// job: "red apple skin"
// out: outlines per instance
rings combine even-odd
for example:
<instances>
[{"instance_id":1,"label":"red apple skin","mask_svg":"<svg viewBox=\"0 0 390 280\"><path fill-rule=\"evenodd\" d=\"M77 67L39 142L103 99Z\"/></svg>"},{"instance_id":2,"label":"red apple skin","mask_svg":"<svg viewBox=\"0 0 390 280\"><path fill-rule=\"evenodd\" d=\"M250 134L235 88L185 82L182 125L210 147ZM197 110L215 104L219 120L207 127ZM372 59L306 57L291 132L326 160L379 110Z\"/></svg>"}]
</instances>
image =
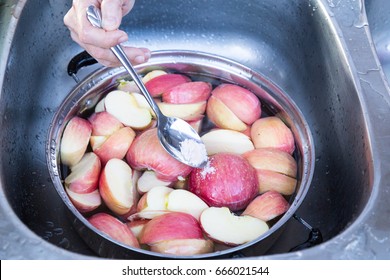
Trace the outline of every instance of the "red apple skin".
<instances>
[{"instance_id":1,"label":"red apple skin","mask_svg":"<svg viewBox=\"0 0 390 280\"><path fill-rule=\"evenodd\" d=\"M286 126L282 120L274 116L269 117L261 118L253 122L251 129L251 138L256 148L276 148L291 154L295 151L295 142L294 137L291 130Z\"/></svg>"},{"instance_id":2,"label":"red apple skin","mask_svg":"<svg viewBox=\"0 0 390 280\"><path fill-rule=\"evenodd\" d=\"M194 169L189 176L188 186L188 190L199 196L203 200L210 206L221 207L227 207L232 211L236 211L244 209L249 203L258 193L258 182L255 169L250 165L248 161L241 156L236 154L226 153L219 153L209 157L209 165L202 169Z\"/></svg>"},{"instance_id":3,"label":"red apple skin","mask_svg":"<svg viewBox=\"0 0 390 280\"><path fill-rule=\"evenodd\" d=\"M203 233L199 223L192 215L180 212L172 212L170 213L164 214L156 217L149 221L144 227L142 235L140 238L140 243L149 245L154 244L161 241L179 239L203 239Z\"/></svg>"},{"instance_id":4,"label":"red apple skin","mask_svg":"<svg viewBox=\"0 0 390 280\"><path fill-rule=\"evenodd\" d=\"M104 166L109 160L113 158L122 159L125 157L128 150L136 135L135 131L129 127L122 127L111 135L103 144L94 150L94 151L99 157Z\"/></svg>"},{"instance_id":5,"label":"red apple skin","mask_svg":"<svg viewBox=\"0 0 390 280\"><path fill-rule=\"evenodd\" d=\"M88 220L94 227L106 234L115 240L132 247L140 248L140 246L137 239L129 228L123 223L116 218L108 214L104 213L97 213L90 217Z\"/></svg>"},{"instance_id":6,"label":"red apple skin","mask_svg":"<svg viewBox=\"0 0 390 280\"><path fill-rule=\"evenodd\" d=\"M60 152L61 160L62 164L69 166L73 166L79 162L83 156L89 144L90 138L92 131L92 127L89 121L77 116L75 116L68 122L64 130L61 140L60 148Z\"/></svg>"},{"instance_id":7,"label":"red apple skin","mask_svg":"<svg viewBox=\"0 0 390 280\"><path fill-rule=\"evenodd\" d=\"M89 193L97 189L98 185L101 168L101 164L100 160L97 155L92 152L85 154L78 164L74 165L71 169L71 173L65 178L65 185L73 192L80 194ZM84 165L87 164L88 168L83 170L79 169L81 165ZM78 172L79 174L76 179L71 177L76 175L72 172ZM89 163L83 163L88 159Z\"/></svg>"},{"instance_id":8,"label":"red apple skin","mask_svg":"<svg viewBox=\"0 0 390 280\"><path fill-rule=\"evenodd\" d=\"M192 168L178 161L168 154L162 146L157 135L157 129L153 128L145 131L140 134L135 138L128 151L126 157L127 162L129 163L131 167L137 170L143 170L145 169L154 170L158 179L165 181L176 181L180 177L186 177L191 172Z\"/></svg>"},{"instance_id":9,"label":"red apple skin","mask_svg":"<svg viewBox=\"0 0 390 280\"><path fill-rule=\"evenodd\" d=\"M102 202L100 194L98 190L97 189L89 193L81 193L81 194L73 192L66 187L65 186L65 190L69 197L69 198L77 210L81 213L87 213L92 211L96 209L100 206Z\"/></svg>"},{"instance_id":10,"label":"red apple skin","mask_svg":"<svg viewBox=\"0 0 390 280\"><path fill-rule=\"evenodd\" d=\"M241 215L249 215L267 222L283 214L288 210L290 206L288 202L279 192L272 190L258 196L253 200L250 203L245 210Z\"/></svg>"},{"instance_id":11,"label":"red apple skin","mask_svg":"<svg viewBox=\"0 0 390 280\"><path fill-rule=\"evenodd\" d=\"M268 170L256 170L258 180L259 188L259 193L264 193L268 191L273 190L278 192L284 195L292 195L296 189L297 181L296 179L274 171Z\"/></svg>"},{"instance_id":12,"label":"red apple skin","mask_svg":"<svg viewBox=\"0 0 390 280\"><path fill-rule=\"evenodd\" d=\"M189 82L192 80L188 77L180 74L164 74L166 75L161 75L153 78L145 83L145 86L147 90L148 90L152 97L158 97L173 87L184 83Z\"/></svg>"},{"instance_id":13,"label":"red apple skin","mask_svg":"<svg viewBox=\"0 0 390 280\"><path fill-rule=\"evenodd\" d=\"M92 126L92 135L95 136L107 136L111 135L118 130L123 127L123 124L117 119L109 113L105 111L101 112L93 113L88 119Z\"/></svg>"},{"instance_id":14,"label":"red apple skin","mask_svg":"<svg viewBox=\"0 0 390 280\"><path fill-rule=\"evenodd\" d=\"M219 99L221 101L241 120L246 124L251 125L255 121L260 118L261 112L261 104L258 98L255 94L248 90L240 86L231 84L221 84L212 91L212 96Z\"/></svg>"},{"instance_id":15,"label":"red apple skin","mask_svg":"<svg viewBox=\"0 0 390 280\"><path fill-rule=\"evenodd\" d=\"M168 103L178 104L182 104L195 103L203 101L207 101L212 91L212 87L210 83L201 81L195 81L193 82L189 82L177 85L162 94L162 101Z\"/></svg>"}]
</instances>

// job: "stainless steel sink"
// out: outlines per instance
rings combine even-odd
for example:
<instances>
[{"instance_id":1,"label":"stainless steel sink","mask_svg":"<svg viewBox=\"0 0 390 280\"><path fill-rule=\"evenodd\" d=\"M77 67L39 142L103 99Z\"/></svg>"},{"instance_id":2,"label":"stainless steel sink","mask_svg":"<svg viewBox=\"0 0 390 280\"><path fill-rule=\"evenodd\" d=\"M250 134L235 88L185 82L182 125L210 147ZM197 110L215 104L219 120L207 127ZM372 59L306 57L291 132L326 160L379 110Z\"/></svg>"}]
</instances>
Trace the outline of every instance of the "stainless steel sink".
<instances>
[{"instance_id":1,"label":"stainless steel sink","mask_svg":"<svg viewBox=\"0 0 390 280\"><path fill-rule=\"evenodd\" d=\"M388 218L390 194L390 96L384 73L388 57L381 55L379 47L375 50L373 42L380 46L381 38L389 26L389 22L372 30L372 39L369 24L373 19L373 28L381 23L374 18L381 4L389 11L389 2L384 0L367 1L366 7L362 1L311 0L291 1L173 1L144 0L136 2L134 10L123 22L123 28L129 33L133 44L148 47L153 50L175 49L207 52L232 59L253 69L268 78L292 98L303 113L313 133L316 155L316 165L312 185L297 214L322 233L325 242L310 248L289 253L291 248L304 242L308 236L308 230L292 218L275 245L265 254L251 258L282 259L361 259L390 258L390 222ZM0 259L83 259L96 257L74 231L66 215L66 210L51 181L45 159L45 142L53 115L62 101L76 84L65 72L70 59L81 50L70 38L61 20L70 6L61 1L0 1L0 196ZM93 68L84 68L79 74L83 79ZM364 7L370 16L367 21Z\"/></svg>"}]
</instances>

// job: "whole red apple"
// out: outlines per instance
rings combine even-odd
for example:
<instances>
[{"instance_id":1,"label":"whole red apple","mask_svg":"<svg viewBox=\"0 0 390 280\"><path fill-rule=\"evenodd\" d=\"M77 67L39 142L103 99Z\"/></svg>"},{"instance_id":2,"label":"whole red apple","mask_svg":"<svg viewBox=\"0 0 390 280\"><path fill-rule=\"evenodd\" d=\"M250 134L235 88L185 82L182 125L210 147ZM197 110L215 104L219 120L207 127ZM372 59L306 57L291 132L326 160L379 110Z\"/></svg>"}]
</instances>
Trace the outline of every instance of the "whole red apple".
<instances>
[{"instance_id":1,"label":"whole red apple","mask_svg":"<svg viewBox=\"0 0 390 280\"><path fill-rule=\"evenodd\" d=\"M210 206L221 207L226 206L232 211L237 211L245 208L249 203L258 193L258 183L256 175L256 171L249 163L246 159L239 155L230 153L219 153L210 157L209 162L205 168L201 169L195 169L190 173L189 180L189 190L205 201Z\"/></svg>"}]
</instances>

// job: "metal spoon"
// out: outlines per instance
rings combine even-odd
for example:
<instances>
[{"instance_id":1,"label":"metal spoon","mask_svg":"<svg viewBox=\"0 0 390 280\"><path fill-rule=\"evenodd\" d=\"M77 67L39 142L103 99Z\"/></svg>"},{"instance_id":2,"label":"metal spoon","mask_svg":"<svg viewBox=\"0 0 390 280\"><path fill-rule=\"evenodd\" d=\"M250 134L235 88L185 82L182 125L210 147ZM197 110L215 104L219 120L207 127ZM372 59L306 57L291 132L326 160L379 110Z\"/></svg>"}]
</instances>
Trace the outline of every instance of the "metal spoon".
<instances>
[{"instance_id":1,"label":"metal spoon","mask_svg":"<svg viewBox=\"0 0 390 280\"><path fill-rule=\"evenodd\" d=\"M133 79L155 113L157 118L157 125L158 135L160 142L167 152L179 161L187 165L194 167L202 167L206 165L208 159L204 143L203 143L198 134L188 123L181 119L173 117L168 117L163 114L147 90L144 84L134 69L120 45L117 45L111 48L112 51L116 56ZM100 10L92 5L87 8L87 18L94 27L102 28L100 23L102 23Z\"/></svg>"}]
</instances>

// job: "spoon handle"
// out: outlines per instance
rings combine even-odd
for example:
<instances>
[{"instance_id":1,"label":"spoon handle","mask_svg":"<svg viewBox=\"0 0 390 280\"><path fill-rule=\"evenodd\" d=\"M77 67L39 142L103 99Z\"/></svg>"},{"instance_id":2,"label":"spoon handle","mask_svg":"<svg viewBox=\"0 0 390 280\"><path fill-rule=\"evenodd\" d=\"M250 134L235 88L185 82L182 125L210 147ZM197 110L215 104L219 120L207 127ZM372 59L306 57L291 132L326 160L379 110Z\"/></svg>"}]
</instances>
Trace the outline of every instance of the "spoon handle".
<instances>
[{"instance_id":1,"label":"spoon handle","mask_svg":"<svg viewBox=\"0 0 390 280\"><path fill-rule=\"evenodd\" d=\"M162 114L159 108L147 90L144 84L133 67L122 48L120 45L115 45L117 46L111 47L111 50L119 60L130 75L138 87L157 116L161 116ZM100 10L93 5L90 5L87 10L87 17L91 24L95 27L102 28L101 24L102 22Z\"/></svg>"}]
</instances>

